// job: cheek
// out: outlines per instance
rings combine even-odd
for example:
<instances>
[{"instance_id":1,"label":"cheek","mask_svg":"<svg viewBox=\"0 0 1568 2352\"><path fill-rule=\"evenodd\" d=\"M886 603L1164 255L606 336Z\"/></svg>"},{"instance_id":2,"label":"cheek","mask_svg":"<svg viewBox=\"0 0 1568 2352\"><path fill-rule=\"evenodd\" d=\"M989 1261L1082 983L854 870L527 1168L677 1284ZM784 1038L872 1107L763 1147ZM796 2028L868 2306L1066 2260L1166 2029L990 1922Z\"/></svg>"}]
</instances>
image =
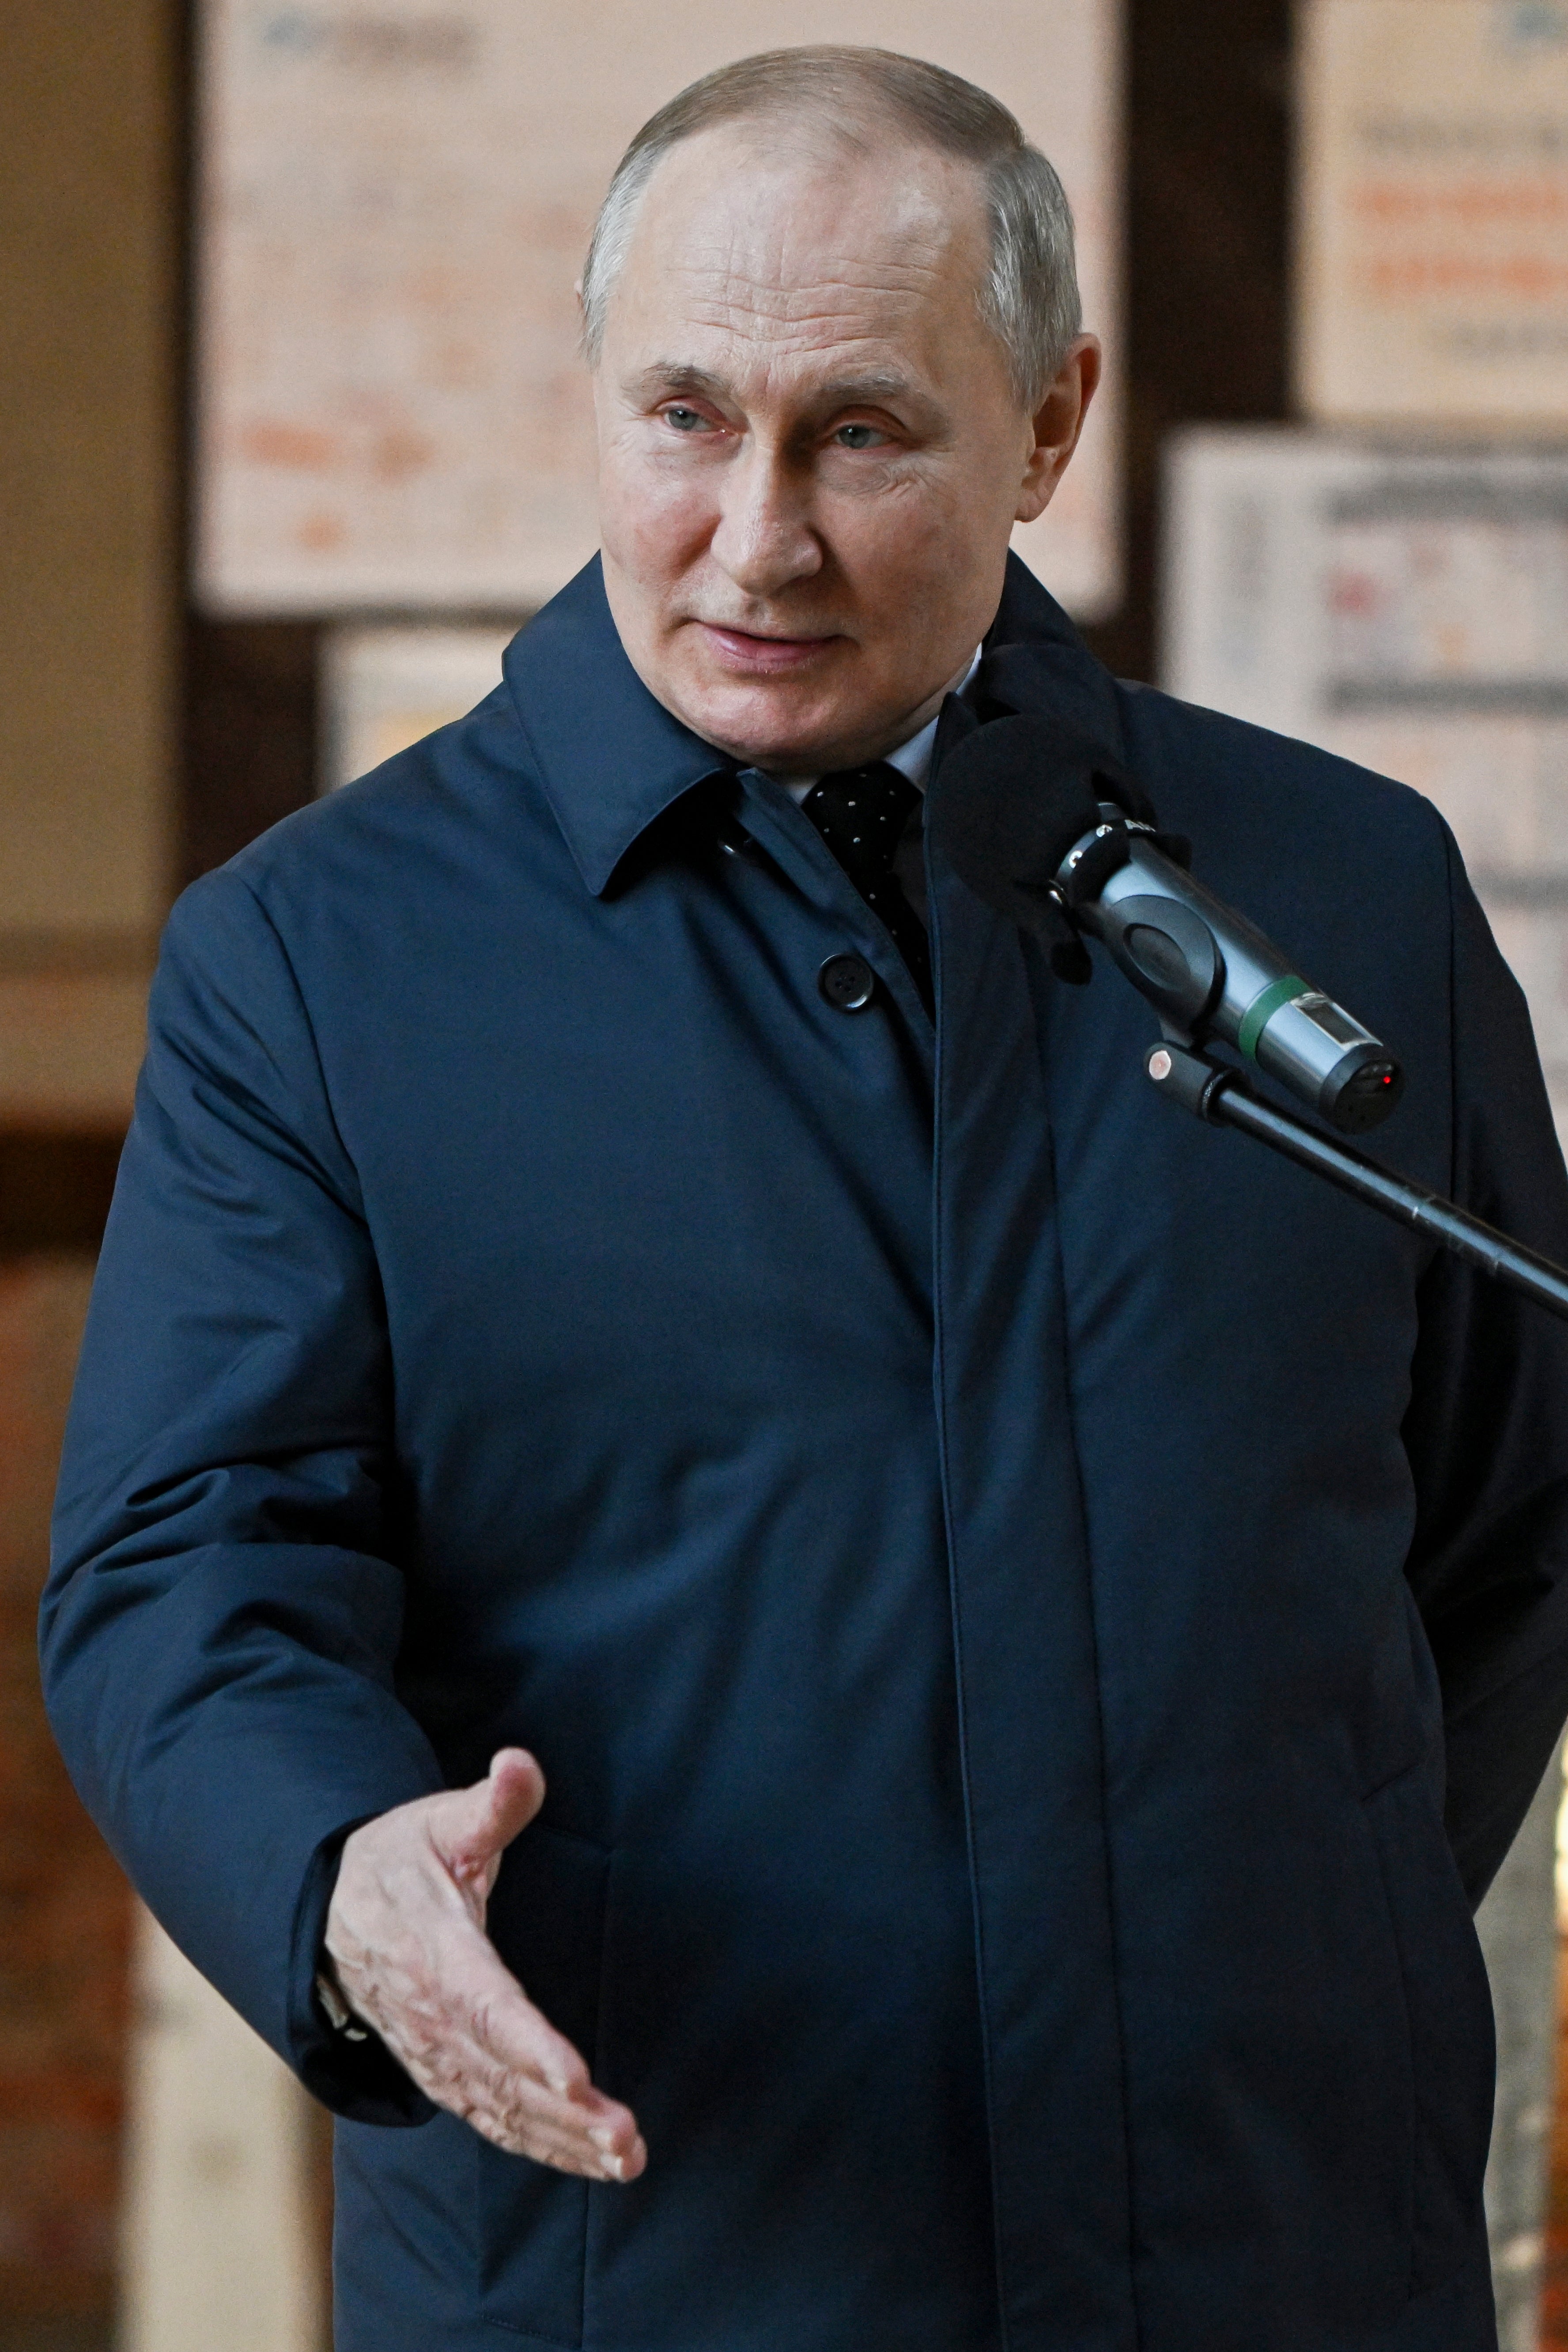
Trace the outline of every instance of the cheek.
<instances>
[{"instance_id":1,"label":"cheek","mask_svg":"<svg viewBox=\"0 0 1568 2352\"><path fill-rule=\"evenodd\" d=\"M949 602L973 571L977 553L1000 535L1005 541L1009 525L999 514L994 483L973 481L944 469L928 478L916 477L890 487L884 495L842 502L832 535L845 569L887 603L906 604L918 590L922 610Z\"/></svg>"},{"instance_id":2,"label":"cheek","mask_svg":"<svg viewBox=\"0 0 1568 2352\"><path fill-rule=\"evenodd\" d=\"M694 468L662 464L636 441L609 440L601 446L599 477L601 540L606 555L630 575L646 580L675 578L700 557L712 535L716 519L711 493Z\"/></svg>"},{"instance_id":3,"label":"cheek","mask_svg":"<svg viewBox=\"0 0 1568 2352\"><path fill-rule=\"evenodd\" d=\"M943 467L889 488L886 496L840 505L837 551L858 609L869 625L862 646L889 680L913 680L926 688L931 667L957 667L990 625L1002 588L1014 507L994 467Z\"/></svg>"}]
</instances>

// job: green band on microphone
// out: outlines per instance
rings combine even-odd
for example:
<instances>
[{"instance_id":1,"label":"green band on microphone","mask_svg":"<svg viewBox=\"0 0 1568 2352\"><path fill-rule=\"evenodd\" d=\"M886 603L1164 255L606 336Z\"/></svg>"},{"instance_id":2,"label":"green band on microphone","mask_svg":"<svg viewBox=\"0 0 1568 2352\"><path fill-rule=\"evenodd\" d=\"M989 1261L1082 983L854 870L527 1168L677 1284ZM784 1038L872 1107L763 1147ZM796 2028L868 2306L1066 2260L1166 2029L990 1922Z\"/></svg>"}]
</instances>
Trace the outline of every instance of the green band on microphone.
<instances>
[{"instance_id":1,"label":"green band on microphone","mask_svg":"<svg viewBox=\"0 0 1568 2352\"><path fill-rule=\"evenodd\" d=\"M1301 995L1310 992L1310 984L1298 974L1287 974L1272 983L1258 995L1247 1008L1239 1024L1237 1040L1239 1050L1247 1059L1254 1059L1258 1040L1268 1022L1282 1006Z\"/></svg>"}]
</instances>

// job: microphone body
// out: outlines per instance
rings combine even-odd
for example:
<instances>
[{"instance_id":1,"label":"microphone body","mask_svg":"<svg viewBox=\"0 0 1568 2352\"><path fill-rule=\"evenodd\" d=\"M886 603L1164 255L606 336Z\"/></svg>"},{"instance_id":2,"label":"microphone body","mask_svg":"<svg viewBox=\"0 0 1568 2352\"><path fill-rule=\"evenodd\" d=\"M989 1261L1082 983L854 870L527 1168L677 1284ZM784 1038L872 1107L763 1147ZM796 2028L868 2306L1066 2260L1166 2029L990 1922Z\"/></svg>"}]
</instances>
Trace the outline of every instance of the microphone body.
<instances>
[{"instance_id":1,"label":"microphone body","mask_svg":"<svg viewBox=\"0 0 1568 2352\"><path fill-rule=\"evenodd\" d=\"M1073 845L1053 878L1078 928L1101 941L1115 961L1184 1037L1219 1037L1343 1132L1365 1132L1393 1109L1404 1085L1399 1065L1371 1032L1301 975L1259 929L1205 888L1161 849L1149 833L1110 803L1100 805L1100 824Z\"/></svg>"},{"instance_id":2,"label":"microphone body","mask_svg":"<svg viewBox=\"0 0 1568 2352\"><path fill-rule=\"evenodd\" d=\"M1153 810L1102 744L1035 715L1020 715L990 721L957 742L941 762L928 795L928 819L958 872L977 895L1042 940L1059 977L1087 981L1090 968L1079 934L1099 940L1161 1014L1168 1034L1184 1045L1220 1039L1343 1132L1363 1133L1384 1118L1399 1099L1405 1079L1398 1062L1372 1033L1305 978L1258 929L1208 891L1185 870L1185 845L1161 834Z\"/></svg>"}]
</instances>

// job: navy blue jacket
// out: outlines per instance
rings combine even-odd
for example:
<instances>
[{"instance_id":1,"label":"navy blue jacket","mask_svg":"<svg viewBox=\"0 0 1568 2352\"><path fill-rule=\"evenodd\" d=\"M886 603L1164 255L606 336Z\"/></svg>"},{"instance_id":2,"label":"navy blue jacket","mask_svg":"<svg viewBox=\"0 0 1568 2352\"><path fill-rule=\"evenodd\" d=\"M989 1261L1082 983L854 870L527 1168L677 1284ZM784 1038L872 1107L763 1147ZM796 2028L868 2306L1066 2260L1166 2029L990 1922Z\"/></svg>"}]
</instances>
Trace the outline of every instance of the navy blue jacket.
<instances>
[{"instance_id":1,"label":"navy blue jacket","mask_svg":"<svg viewBox=\"0 0 1568 2352\"><path fill-rule=\"evenodd\" d=\"M51 1717L84 1799L153 1909L200 1968L338 2113L340 2352L579 2347L633 2352L1479 2352L1494 2344L1480 2202L1492 2071L1488 1992L1468 1913L1515 1830L1568 1706L1568 1334L1252 1142L1182 1117L1142 1075L1152 1016L1112 969L1071 988L927 852L940 1013L935 1032L887 937L782 787L726 768L637 681L592 566L513 643L503 686L467 719L278 828L180 901L154 990L149 1056L98 1280L66 1457L43 1637ZM1434 810L1414 794L1297 744L1109 679L1047 596L1015 566L977 694L1108 730L1196 867L1402 1054L1412 1075L1382 1154L1558 1256L1568 1256L1568 1198L1526 1018ZM507 1741L539 1754L549 1800L504 1863L491 1914L501 1954L645 2127L652 2159L634 2187L590 2186L500 2152L421 2100L382 2048L333 2041L310 1979L337 1850L351 1823L482 1770ZM824 1001L818 967L851 949L879 976L860 1013Z\"/></svg>"}]
</instances>

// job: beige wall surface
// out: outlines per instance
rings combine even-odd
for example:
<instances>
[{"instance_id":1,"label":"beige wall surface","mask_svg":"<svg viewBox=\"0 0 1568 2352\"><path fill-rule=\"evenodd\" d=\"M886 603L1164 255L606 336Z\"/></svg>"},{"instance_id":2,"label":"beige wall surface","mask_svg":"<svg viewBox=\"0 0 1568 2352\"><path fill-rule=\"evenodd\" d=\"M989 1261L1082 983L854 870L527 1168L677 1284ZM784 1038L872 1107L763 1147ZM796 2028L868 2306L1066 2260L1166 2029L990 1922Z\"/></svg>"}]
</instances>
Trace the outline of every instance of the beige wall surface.
<instances>
[{"instance_id":1,"label":"beige wall surface","mask_svg":"<svg viewBox=\"0 0 1568 2352\"><path fill-rule=\"evenodd\" d=\"M27 986L0 988L0 1115L77 1120L85 1092L106 1116L122 1116L127 1086L123 999L142 977L165 894L170 793L170 679L174 603L173 532L175 77L171 0L5 0L0 109L0 975L26 971ZM49 997L51 1055L32 1052L26 1034L41 992ZM57 963L68 982L56 1003L48 992ZM30 1055L35 1074L16 1100L17 1076ZM73 1071L79 1045L91 1066Z\"/></svg>"},{"instance_id":2,"label":"beige wall surface","mask_svg":"<svg viewBox=\"0 0 1568 2352\"><path fill-rule=\"evenodd\" d=\"M318 2352L324 2324L310 2205L310 2101L282 2063L196 1972L144 1911L139 1916L135 1969L139 1994L126 2165L120 2352Z\"/></svg>"}]
</instances>

